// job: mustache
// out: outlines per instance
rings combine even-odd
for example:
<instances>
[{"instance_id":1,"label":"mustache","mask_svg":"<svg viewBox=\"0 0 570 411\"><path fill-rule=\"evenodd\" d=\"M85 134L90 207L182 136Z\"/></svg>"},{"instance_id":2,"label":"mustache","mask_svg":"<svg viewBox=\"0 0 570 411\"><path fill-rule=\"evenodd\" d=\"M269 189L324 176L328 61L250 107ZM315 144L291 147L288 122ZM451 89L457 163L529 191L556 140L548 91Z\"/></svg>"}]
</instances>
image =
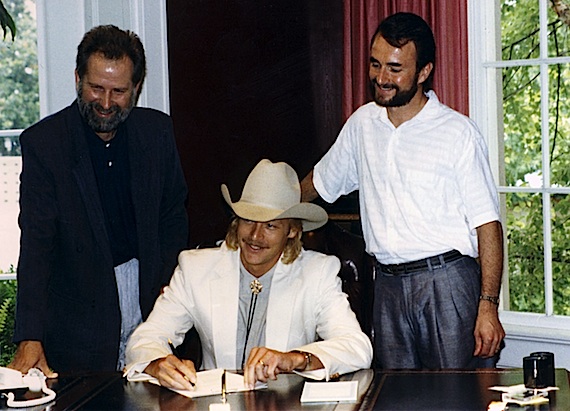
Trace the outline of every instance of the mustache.
<instances>
[{"instance_id":1,"label":"mustache","mask_svg":"<svg viewBox=\"0 0 570 411\"><path fill-rule=\"evenodd\" d=\"M373 84L380 88L385 89L392 89L399 90L399 88L396 84L392 83L378 83L377 81L373 80Z\"/></svg>"},{"instance_id":2,"label":"mustache","mask_svg":"<svg viewBox=\"0 0 570 411\"><path fill-rule=\"evenodd\" d=\"M96 102L91 102L89 104L92 108L105 115L110 114L118 113L121 109L118 105L114 105L108 108L109 109L104 109L102 105Z\"/></svg>"},{"instance_id":3,"label":"mustache","mask_svg":"<svg viewBox=\"0 0 570 411\"><path fill-rule=\"evenodd\" d=\"M263 243L258 241L255 241L249 238L243 238L242 241L246 244L250 246L262 248L266 248L266 244Z\"/></svg>"}]
</instances>

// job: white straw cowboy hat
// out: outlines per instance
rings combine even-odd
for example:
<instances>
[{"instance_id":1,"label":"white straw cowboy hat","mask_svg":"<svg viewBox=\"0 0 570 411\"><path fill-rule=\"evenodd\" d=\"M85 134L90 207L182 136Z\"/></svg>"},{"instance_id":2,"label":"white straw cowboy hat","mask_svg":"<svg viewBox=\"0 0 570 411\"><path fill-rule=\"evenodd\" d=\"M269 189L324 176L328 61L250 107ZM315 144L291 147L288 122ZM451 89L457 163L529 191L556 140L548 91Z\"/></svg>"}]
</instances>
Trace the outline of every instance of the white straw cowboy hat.
<instances>
[{"instance_id":1,"label":"white straw cowboy hat","mask_svg":"<svg viewBox=\"0 0 570 411\"><path fill-rule=\"evenodd\" d=\"M243 219L259 222L265 222L273 220L290 218L303 220L303 231L309 231L319 228L327 222L328 216L324 209L314 204L300 201L301 193L298 177L294 169L284 162L273 163L265 158L259 162L249 175L245 183L240 201L233 203L227 187L224 183L221 187L222 194L225 200L237 216Z\"/></svg>"}]
</instances>

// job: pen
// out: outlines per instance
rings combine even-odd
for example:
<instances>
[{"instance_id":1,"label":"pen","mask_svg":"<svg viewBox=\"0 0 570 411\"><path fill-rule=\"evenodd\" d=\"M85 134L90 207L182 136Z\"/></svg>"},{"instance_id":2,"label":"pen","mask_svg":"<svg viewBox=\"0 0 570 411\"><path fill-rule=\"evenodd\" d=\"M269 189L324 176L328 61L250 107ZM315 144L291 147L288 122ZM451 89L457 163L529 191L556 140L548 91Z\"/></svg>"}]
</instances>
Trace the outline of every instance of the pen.
<instances>
[{"instance_id":1,"label":"pen","mask_svg":"<svg viewBox=\"0 0 570 411\"><path fill-rule=\"evenodd\" d=\"M168 342L168 344L170 348L173 355L180 359L180 356L177 350L174 346L172 342L169 337ZM195 384L191 382L187 376L185 374L184 377L190 383L192 387L195 387Z\"/></svg>"},{"instance_id":2,"label":"pen","mask_svg":"<svg viewBox=\"0 0 570 411\"><path fill-rule=\"evenodd\" d=\"M168 342L168 344L171 350L172 354L179 358L180 358L178 353L172 342L169 337Z\"/></svg>"},{"instance_id":3,"label":"pen","mask_svg":"<svg viewBox=\"0 0 570 411\"><path fill-rule=\"evenodd\" d=\"M222 402L225 403L226 403L226 371L224 368L221 379L222 389Z\"/></svg>"}]
</instances>

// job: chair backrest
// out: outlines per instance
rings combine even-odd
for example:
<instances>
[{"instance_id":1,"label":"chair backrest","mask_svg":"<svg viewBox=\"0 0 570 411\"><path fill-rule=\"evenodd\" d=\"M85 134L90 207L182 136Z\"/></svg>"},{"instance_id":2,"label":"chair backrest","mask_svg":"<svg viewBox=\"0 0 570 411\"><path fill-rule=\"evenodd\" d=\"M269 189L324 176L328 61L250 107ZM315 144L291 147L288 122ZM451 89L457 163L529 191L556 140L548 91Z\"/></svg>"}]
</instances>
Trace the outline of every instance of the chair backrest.
<instances>
[{"instance_id":1,"label":"chair backrest","mask_svg":"<svg viewBox=\"0 0 570 411\"><path fill-rule=\"evenodd\" d=\"M359 235L349 232L333 221L329 221L326 225L315 231L304 233L303 240L304 248L317 251L338 257L341 262L341 268L338 275L341 279L343 291L348 295L348 299L352 309L355 313L363 331L371 338L372 330L373 276L374 267L372 258L366 253L364 239Z\"/></svg>"}]
</instances>

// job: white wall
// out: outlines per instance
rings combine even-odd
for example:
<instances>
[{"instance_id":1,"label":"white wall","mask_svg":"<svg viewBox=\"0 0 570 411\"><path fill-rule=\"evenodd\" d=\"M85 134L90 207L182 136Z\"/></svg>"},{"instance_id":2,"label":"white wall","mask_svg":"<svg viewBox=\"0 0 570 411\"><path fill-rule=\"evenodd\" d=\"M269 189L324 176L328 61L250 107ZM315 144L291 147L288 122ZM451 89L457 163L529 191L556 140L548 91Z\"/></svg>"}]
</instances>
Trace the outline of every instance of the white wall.
<instances>
[{"instance_id":1,"label":"white wall","mask_svg":"<svg viewBox=\"0 0 570 411\"><path fill-rule=\"evenodd\" d=\"M166 0L37 0L39 78L40 82L40 116L44 117L69 105L75 98L74 73L77 47L85 32L95 26L102 24L113 24L123 29L128 29L138 34L145 48L147 60L147 75L139 102L140 106L152 107L169 113L169 96L166 13Z\"/></svg>"}]
</instances>

